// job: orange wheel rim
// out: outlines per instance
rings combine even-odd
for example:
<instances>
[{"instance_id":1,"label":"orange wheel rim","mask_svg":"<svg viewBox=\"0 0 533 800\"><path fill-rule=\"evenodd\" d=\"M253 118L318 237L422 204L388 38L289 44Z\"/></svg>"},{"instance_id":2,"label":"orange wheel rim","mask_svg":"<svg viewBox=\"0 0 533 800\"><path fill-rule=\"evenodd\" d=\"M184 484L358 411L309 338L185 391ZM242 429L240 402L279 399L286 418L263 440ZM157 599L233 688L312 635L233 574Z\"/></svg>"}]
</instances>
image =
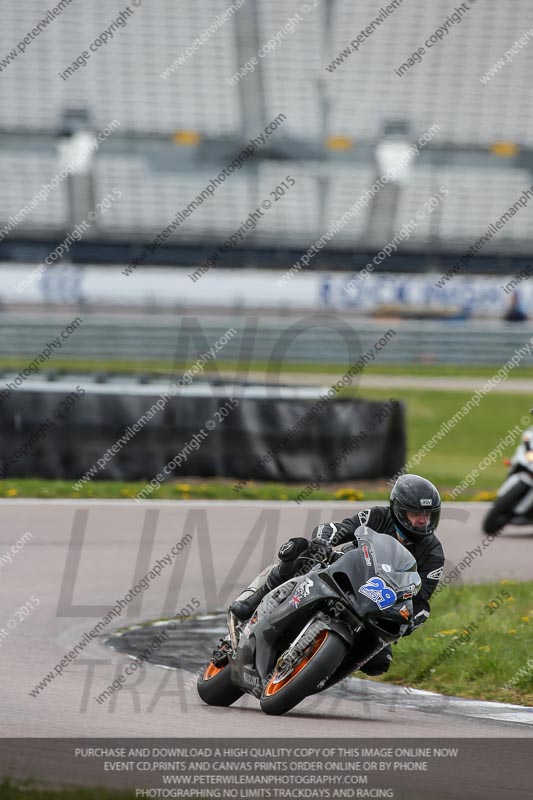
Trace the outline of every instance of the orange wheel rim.
<instances>
[{"instance_id":1,"label":"orange wheel rim","mask_svg":"<svg viewBox=\"0 0 533 800\"><path fill-rule=\"evenodd\" d=\"M219 667L215 666L212 660L207 666L204 671L203 678L205 680L209 680L214 677L222 671L225 667Z\"/></svg>"},{"instance_id":2,"label":"orange wheel rim","mask_svg":"<svg viewBox=\"0 0 533 800\"><path fill-rule=\"evenodd\" d=\"M325 630L320 632L311 647L310 651L304 654L300 660L289 674L279 681L276 681L276 672L271 678L265 688L265 696L272 696L278 692L283 688L299 674L307 665L321 648L328 637L329 631Z\"/></svg>"}]
</instances>

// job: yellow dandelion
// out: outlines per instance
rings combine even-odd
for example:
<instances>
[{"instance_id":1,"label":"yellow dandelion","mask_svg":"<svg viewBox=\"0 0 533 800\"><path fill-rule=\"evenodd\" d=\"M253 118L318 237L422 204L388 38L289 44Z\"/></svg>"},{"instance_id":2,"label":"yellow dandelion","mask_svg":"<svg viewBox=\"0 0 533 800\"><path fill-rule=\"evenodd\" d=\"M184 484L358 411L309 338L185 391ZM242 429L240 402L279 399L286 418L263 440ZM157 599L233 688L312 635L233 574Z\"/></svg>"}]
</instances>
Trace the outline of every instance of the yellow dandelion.
<instances>
[{"instance_id":1,"label":"yellow dandelion","mask_svg":"<svg viewBox=\"0 0 533 800\"><path fill-rule=\"evenodd\" d=\"M514 601L514 597L510 596L512 597L507 598L506 601L508 603L513 603Z\"/></svg>"},{"instance_id":2,"label":"yellow dandelion","mask_svg":"<svg viewBox=\"0 0 533 800\"><path fill-rule=\"evenodd\" d=\"M484 651L489 652L491 648L487 645L483 646L479 646L478 649Z\"/></svg>"},{"instance_id":3,"label":"yellow dandelion","mask_svg":"<svg viewBox=\"0 0 533 800\"><path fill-rule=\"evenodd\" d=\"M474 495L472 499L476 501L491 501L495 499L498 494L494 491L490 491L482 490L484 491L479 491Z\"/></svg>"},{"instance_id":4,"label":"yellow dandelion","mask_svg":"<svg viewBox=\"0 0 533 800\"><path fill-rule=\"evenodd\" d=\"M445 630L438 632L442 635L450 635L454 634L458 632L457 629L448 629L450 630Z\"/></svg>"},{"instance_id":5,"label":"yellow dandelion","mask_svg":"<svg viewBox=\"0 0 533 800\"><path fill-rule=\"evenodd\" d=\"M190 490L190 485L188 484L176 484L176 488L181 491L184 492L189 492Z\"/></svg>"},{"instance_id":6,"label":"yellow dandelion","mask_svg":"<svg viewBox=\"0 0 533 800\"><path fill-rule=\"evenodd\" d=\"M500 586L501 585L516 585L517 582L513 580L509 579L503 579L499 581Z\"/></svg>"},{"instance_id":7,"label":"yellow dandelion","mask_svg":"<svg viewBox=\"0 0 533 800\"><path fill-rule=\"evenodd\" d=\"M521 619L521 621L525 623L529 623L530 619L529 616L522 616Z\"/></svg>"},{"instance_id":8,"label":"yellow dandelion","mask_svg":"<svg viewBox=\"0 0 533 800\"><path fill-rule=\"evenodd\" d=\"M18 490L14 488L9 488L6 493L7 496L9 497L13 497L18 495Z\"/></svg>"},{"instance_id":9,"label":"yellow dandelion","mask_svg":"<svg viewBox=\"0 0 533 800\"><path fill-rule=\"evenodd\" d=\"M508 629L508 634L513 635L515 635L517 633L516 629L510 629L509 631Z\"/></svg>"},{"instance_id":10,"label":"yellow dandelion","mask_svg":"<svg viewBox=\"0 0 533 800\"><path fill-rule=\"evenodd\" d=\"M356 500L360 500L364 498L364 494L360 491L350 487L345 487L339 489L335 491L334 495L337 499Z\"/></svg>"}]
</instances>

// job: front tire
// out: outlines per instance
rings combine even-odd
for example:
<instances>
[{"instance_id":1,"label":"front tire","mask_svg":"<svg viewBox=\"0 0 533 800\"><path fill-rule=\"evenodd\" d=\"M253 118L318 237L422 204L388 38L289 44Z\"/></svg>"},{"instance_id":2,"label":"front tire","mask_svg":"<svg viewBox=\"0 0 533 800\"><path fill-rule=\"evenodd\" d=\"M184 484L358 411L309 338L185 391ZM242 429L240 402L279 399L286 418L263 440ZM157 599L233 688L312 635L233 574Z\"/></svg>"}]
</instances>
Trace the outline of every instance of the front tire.
<instances>
[{"instance_id":1,"label":"front tire","mask_svg":"<svg viewBox=\"0 0 533 800\"><path fill-rule=\"evenodd\" d=\"M514 515L514 509L517 504L525 495L529 490L528 486L521 482L511 487L505 494L496 499L483 521L483 531L488 534L495 534L501 531Z\"/></svg>"},{"instance_id":2,"label":"front tire","mask_svg":"<svg viewBox=\"0 0 533 800\"><path fill-rule=\"evenodd\" d=\"M264 713L271 715L281 715L292 709L306 697L316 691L318 684L335 671L345 657L347 646L343 639L328 629L319 633L315 640L304 652L299 662L293 666L291 672L285 675L281 675L275 672L264 688L260 701L261 708Z\"/></svg>"},{"instance_id":3,"label":"front tire","mask_svg":"<svg viewBox=\"0 0 533 800\"><path fill-rule=\"evenodd\" d=\"M234 686L230 678L230 670L228 664L220 668L215 666L211 660L205 668L202 674L198 679L197 684L197 690L200 697L204 703L215 706L224 707L229 707L244 694L241 690Z\"/></svg>"}]
</instances>

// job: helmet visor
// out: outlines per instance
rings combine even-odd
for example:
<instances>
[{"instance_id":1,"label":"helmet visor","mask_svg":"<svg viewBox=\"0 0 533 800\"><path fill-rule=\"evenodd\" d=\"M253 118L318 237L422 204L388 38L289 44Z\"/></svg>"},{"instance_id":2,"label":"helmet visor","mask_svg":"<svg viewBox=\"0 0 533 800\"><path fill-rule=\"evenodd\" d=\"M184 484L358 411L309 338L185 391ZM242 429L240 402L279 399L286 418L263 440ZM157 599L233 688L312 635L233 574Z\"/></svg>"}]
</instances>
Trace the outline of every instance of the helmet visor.
<instances>
[{"instance_id":1,"label":"helmet visor","mask_svg":"<svg viewBox=\"0 0 533 800\"><path fill-rule=\"evenodd\" d=\"M396 507L396 513L399 521L405 530L416 536L423 536L434 532L438 525L440 517L440 509L416 509L401 507Z\"/></svg>"}]
</instances>

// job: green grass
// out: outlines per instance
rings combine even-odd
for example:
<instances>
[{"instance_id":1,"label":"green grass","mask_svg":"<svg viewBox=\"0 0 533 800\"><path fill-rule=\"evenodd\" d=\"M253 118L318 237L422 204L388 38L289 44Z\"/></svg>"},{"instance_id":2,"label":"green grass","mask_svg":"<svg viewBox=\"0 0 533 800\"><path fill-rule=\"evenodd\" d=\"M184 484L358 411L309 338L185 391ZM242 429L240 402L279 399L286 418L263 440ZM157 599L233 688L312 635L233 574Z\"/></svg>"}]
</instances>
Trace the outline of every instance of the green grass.
<instances>
[{"instance_id":1,"label":"green grass","mask_svg":"<svg viewBox=\"0 0 533 800\"><path fill-rule=\"evenodd\" d=\"M426 364L394 364L370 363L365 366L364 374L375 375L411 376L428 377L455 377L464 378L491 377L500 370L503 364L485 365ZM324 363L252 362L249 368L249 372L287 373L330 374L339 378L345 373L349 365L345 363L340 364ZM521 366L510 372L510 378L518 378L522 379L533 378L533 366ZM219 359L215 362L219 371L226 370L236 373L238 365L237 361L226 361Z\"/></svg>"},{"instance_id":2,"label":"green grass","mask_svg":"<svg viewBox=\"0 0 533 800\"><path fill-rule=\"evenodd\" d=\"M517 425L522 429L521 417L526 416L531 405L531 395L503 394L491 392L482 399L479 406L471 411L424 456L418 466L414 465L411 471L420 472L444 490L453 488L483 460L508 432ZM367 389L365 393L365 399L387 400L392 396L406 403L407 417L408 460L434 436L442 424L453 417L472 396L472 392L459 392L416 390L389 390ZM460 495L458 499L465 499L474 495L480 490L488 490L497 488L506 474L506 468L502 463L502 458L511 456L521 437L516 435L513 445L505 447L489 467L479 470L480 476L473 490Z\"/></svg>"},{"instance_id":3,"label":"green grass","mask_svg":"<svg viewBox=\"0 0 533 800\"><path fill-rule=\"evenodd\" d=\"M65 370L75 372L110 372L128 375L146 373L167 376L186 369L194 363L195 359L181 362L175 362L163 359L142 361L105 358L89 359L54 356L43 372L50 370ZM393 364L371 363L365 367L364 374L383 375L433 377L462 377L466 378L491 377L501 368L502 364L486 365L438 364ZM328 374L339 377L345 373L349 364L315 363L298 363L253 361L245 372L275 373ZM0 370L20 370L27 366L28 357L11 358L0 357ZM217 370L238 373L239 362L232 360L217 359L213 364ZM511 372L510 378L533 379L533 366L519 366ZM209 374L209 364L204 373Z\"/></svg>"},{"instance_id":4,"label":"green grass","mask_svg":"<svg viewBox=\"0 0 533 800\"><path fill-rule=\"evenodd\" d=\"M387 675L373 680L409 686L433 691L448 695L497 701L529 706L533 706L533 669L527 670L527 661L532 657L531 646L533 635L533 582L517 582L505 580L498 583L448 588L439 593L432 602L432 612L428 622L412 635L401 640L393 649L393 663ZM496 602L500 595L499 607L490 614L485 605L491 601ZM511 688L504 688L525 667L527 674L522 675ZM454 643L458 646L449 656L445 655L446 648ZM464 634L461 643L461 633L471 627L471 635ZM478 622L480 613L485 613L486 618ZM472 628L471 622L477 622L477 629ZM504 599L507 592L511 599Z\"/></svg>"},{"instance_id":5,"label":"green grass","mask_svg":"<svg viewBox=\"0 0 533 800\"><path fill-rule=\"evenodd\" d=\"M5 777L0 783L0 799L5 800L132 800L136 797L134 791L124 791L99 788L83 788L79 787L63 788L47 788L31 780L27 781L14 781Z\"/></svg>"},{"instance_id":6,"label":"green grass","mask_svg":"<svg viewBox=\"0 0 533 800\"><path fill-rule=\"evenodd\" d=\"M148 499L167 500L209 499L230 500L240 499L267 500L293 500L305 486L303 484L291 485L272 483L247 484L238 494L232 490L234 480L213 480L209 482L194 478L182 478L162 485L150 495ZM73 480L17 479L0 480L0 497L12 498L17 497L99 499L122 499L133 498L146 485L145 481L130 482L118 481L99 481L93 480L86 484L77 492L72 490ZM390 491L383 481L383 488L377 487L367 491L358 491L350 489L321 490L313 493L311 499L316 500L363 499L371 497L375 499L387 499Z\"/></svg>"}]
</instances>

